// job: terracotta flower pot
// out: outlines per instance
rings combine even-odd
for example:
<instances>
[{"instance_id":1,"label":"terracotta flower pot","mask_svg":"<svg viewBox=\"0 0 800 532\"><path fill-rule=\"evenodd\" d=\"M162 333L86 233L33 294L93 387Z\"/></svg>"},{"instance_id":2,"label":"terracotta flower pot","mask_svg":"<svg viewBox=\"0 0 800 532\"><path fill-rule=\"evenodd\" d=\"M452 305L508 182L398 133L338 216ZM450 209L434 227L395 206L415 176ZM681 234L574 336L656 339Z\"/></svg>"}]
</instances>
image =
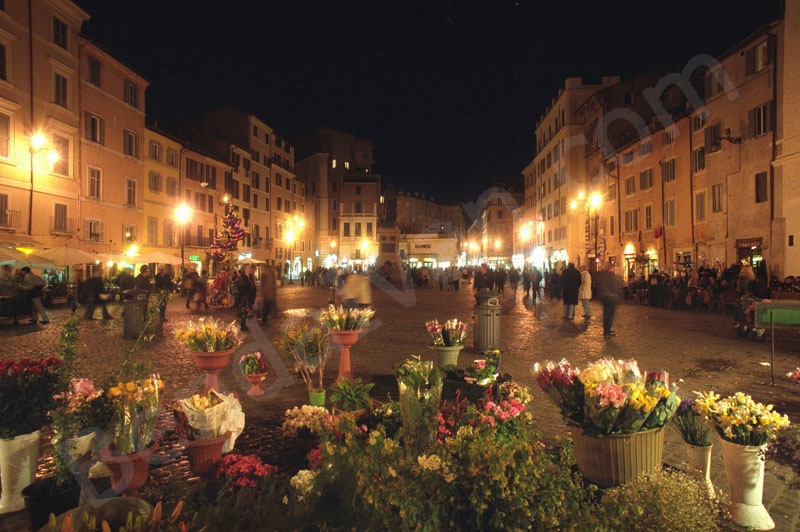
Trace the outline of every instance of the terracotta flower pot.
<instances>
[{"instance_id":1,"label":"terracotta flower pot","mask_svg":"<svg viewBox=\"0 0 800 532\"><path fill-rule=\"evenodd\" d=\"M350 348L357 342L361 329L354 330L330 330L333 342L340 348L340 355L339 372L336 380L346 377L352 380L353 378L350 359Z\"/></svg>"},{"instance_id":2,"label":"terracotta flower pot","mask_svg":"<svg viewBox=\"0 0 800 532\"><path fill-rule=\"evenodd\" d=\"M121 454L115 450L113 444L105 447L100 451L99 458L108 468L111 478L112 489L117 492L132 495L145 485L148 479L149 465L152 453L157 447L154 441L147 449L128 455Z\"/></svg>"},{"instance_id":3,"label":"terracotta flower pot","mask_svg":"<svg viewBox=\"0 0 800 532\"><path fill-rule=\"evenodd\" d=\"M186 452L189 460L190 470L194 475L201 476L205 476L212 472L222 456L222 450L225 443L230 437L232 432L229 431L217 437L203 440L187 440Z\"/></svg>"},{"instance_id":4,"label":"terracotta flower pot","mask_svg":"<svg viewBox=\"0 0 800 532\"><path fill-rule=\"evenodd\" d=\"M218 372L223 369L228 365L230 358L235 352L236 347L221 351L209 352L189 350L193 357L197 368L206 374L205 391L212 389L219 390Z\"/></svg>"},{"instance_id":5,"label":"terracotta flower pot","mask_svg":"<svg viewBox=\"0 0 800 532\"><path fill-rule=\"evenodd\" d=\"M259 396L264 394L264 391L260 388L260 384L267 376L268 372L262 372L264 373L247 374L246 377L251 386L251 389L247 393L248 396Z\"/></svg>"}]
</instances>

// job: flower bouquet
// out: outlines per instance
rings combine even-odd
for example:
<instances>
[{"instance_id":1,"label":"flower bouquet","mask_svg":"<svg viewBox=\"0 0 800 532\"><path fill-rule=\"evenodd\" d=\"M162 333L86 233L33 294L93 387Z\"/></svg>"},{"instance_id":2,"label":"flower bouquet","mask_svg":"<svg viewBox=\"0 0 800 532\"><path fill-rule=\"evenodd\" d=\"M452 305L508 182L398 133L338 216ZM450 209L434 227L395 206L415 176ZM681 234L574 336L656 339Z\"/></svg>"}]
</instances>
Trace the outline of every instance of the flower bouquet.
<instances>
[{"instance_id":1,"label":"flower bouquet","mask_svg":"<svg viewBox=\"0 0 800 532\"><path fill-rule=\"evenodd\" d=\"M325 367L328 356L328 338L319 327L300 326L290 330L286 330L278 343L278 347L291 356L295 362L295 368L300 374L309 392L317 390L324 390L323 380ZM314 373L317 373L318 379L316 387L314 381Z\"/></svg>"},{"instance_id":2,"label":"flower bouquet","mask_svg":"<svg viewBox=\"0 0 800 532\"><path fill-rule=\"evenodd\" d=\"M56 406L52 413L53 425L54 429L59 435L69 438L83 435L96 430L104 432L114 415L114 404L110 397L101 389L96 388L91 380L86 378L72 378L67 392L55 395Z\"/></svg>"},{"instance_id":3,"label":"flower bouquet","mask_svg":"<svg viewBox=\"0 0 800 532\"><path fill-rule=\"evenodd\" d=\"M789 378L795 385L800 384L800 368L796 368L795 370L786 374L787 378Z\"/></svg>"},{"instance_id":4,"label":"flower bouquet","mask_svg":"<svg viewBox=\"0 0 800 532\"><path fill-rule=\"evenodd\" d=\"M789 420L787 416L775 412L772 405L765 405L754 401L751 396L738 392L731 396L721 399L719 395L713 392L696 392L695 408L697 412L712 422L720 436L726 441L740 445L760 447L766 444L770 439L774 438L779 430L789 426Z\"/></svg>"},{"instance_id":5,"label":"flower bouquet","mask_svg":"<svg viewBox=\"0 0 800 532\"><path fill-rule=\"evenodd\" d=\"M466 339L468 328L468 324L455 319L446 321L443 326L438 320L434 319L425 323L426 328L431 338L433 346L456 347L454 346L463 347Z\"/></svg>"},{"instance_id":6,"label":"flower bouquet","mask_svg":"<svg viewBox=\"0 0 800 532\"><path fill-rule=\"evenodd\" d=\"M142 380L124 382L119 382L108 391L114 407L114 424L113 443L115 450L121 454L131 454L144 450L152 439L153 431L158 419L159 414L160 394L163 389L163 383L158 375L154 374Z\"/></svg>"},{"instance_id":7,"label":"flower bouquet","mask_svg":"<svg viewBox=\"0 0 800 532\"><path fill-rule=\"evenodd\" d=\"M496 377L495 373L496 369L493 365L482 359L477 359L468 365L465 371L465 380L474 382L480 385L487 385L494 381Z\"/></svg>"},{"instance_id":8,"label":"flower bouquet","mask_svg":"<svg viewBox=\"0 0 800 532\"><path fill-rule=\"evenodd\" d=\"M269 367L265 359L259 351L242 356L239 361L240 366L244 375L254 375L267 373Z\"/></svg>"},{"instance_id":9,"label":"flower bouquet","mask_svg":"<svg viewBox=\"0 0 800 532\"><path fill-rule=\"evenodd\" d=\"M48 422L50 411L56 406L54 397L59 381L59 374L62 364L61 360L55 357L37 359L23 358L19 360L0 360L0 439L10 439L39 430Z\"/></svg>"},{"instance_id":10,"label":"flower bouquet","mask_svg":"<svg viewBox=\"0 0 800 532\"><path fill-rule=\"evenodd\" d=\"M499 384L498 395L498 399L508 401L517 401L523 405L527 406L532 399L532 396L529 389L525 386L512 381L507 381Z\"/></svg>"},{"instance_id":11,"label":"flower bouquet","mask_svg":"<svg viewBox=\"0 0 800 532\"><path fill-rule=\"evenodd\" d=\"M329 329L334 330L360 330L375 316L375 310L369 307L365 308L354 308L346 309L341 305L338 306L330 305L327 309L323 310L320 316L320 323Z\"/></svg>"},{"instance_id":12,"label":"flower bouquet","mask_svg":"<svg viewBox=\"0 0 800 532\"><path fill-rule=\"evenodd\" d=\"M197 322L189 321L187 327L179 329L176 333L176 338L190 350L202 352L215 352L228 350L240 344L242 340L241 329L240 325L234 321L226 325L216 319L200 318Z\"/></svg>"},{"instance_id":13,"label":"flower bouquet","mask_svg":"<svg viewBox=\"0 0 800 532\"><path fill-rule=\"evenodd\" d=\"M579 370L571 366L567 360L563 359L559 363L546 362L543 366L536 362L531 370L539 386L559 408L562 416L568 423L581 425L583 421L584 389L582 381L578 378Z\"/></svg>"},{"instance_id":14,"label":"flower bouquet","mask_svg":"<svg viewBox=\"0 0 800 532\"><path fill-rule=\"evenodd\" d=\"M274 473L278 470L277 466L266 464L257 456L253 455L247 455L229 454L223 458L218 467L217 472L217 477L225 481L231 491L235 488L256 488L261 481Z\"/></svg>"},{"instance_id":15,"label":"flower bouquet","mask_svg":"<svg viewBox=\"0 0 800 532\"><path fill-rule=\"evenodd\" d=\"M333 423L333 418L326 408L308 405L305 405L286 410L285 415L285 420L282 426L282 430L287 437L294 437L306 439L311 439L316 437L322 433L323 429Z\"/></svg>"}]
</instances>

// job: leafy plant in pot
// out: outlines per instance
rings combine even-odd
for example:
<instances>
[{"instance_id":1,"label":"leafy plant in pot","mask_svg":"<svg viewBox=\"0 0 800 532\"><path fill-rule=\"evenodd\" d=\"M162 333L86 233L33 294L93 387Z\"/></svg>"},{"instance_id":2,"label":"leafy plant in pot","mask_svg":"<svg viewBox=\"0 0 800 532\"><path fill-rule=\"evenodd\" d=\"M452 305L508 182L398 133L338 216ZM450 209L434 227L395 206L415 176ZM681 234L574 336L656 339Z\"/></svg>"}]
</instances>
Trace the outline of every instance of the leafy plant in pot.
<instances>
[{"instance_id":1,"label":"leafy plant in pot","mask_svg":"<svg viewBox=\"0 0 800 532\"><path fill-rule=\"evenodd\" d=\"M295 369L302 377L311 398L311 394L324 393L324 387L323 382L325 366L328 358L328 336L324 334L320 327L310 327L305 325L286 330L277 344L280 349L291 355L295 362ZM315 373L317 382L315 384Z\"/></svg>"},{"instance_id":2,"label":"leafy plant in pot","mask_svg":"<svg viewBox=\"0 0 800 532\"><path fill-rule=\"evenodd\" d=\"M368 412L371 405L370 392L374 386L374 383L364 383L360 377L353 380L346 377L341 377L336 383L332 389L331 402L339 409L345 412L353 413L353 417L358 417Z\"/></svg>"}]
</instances>

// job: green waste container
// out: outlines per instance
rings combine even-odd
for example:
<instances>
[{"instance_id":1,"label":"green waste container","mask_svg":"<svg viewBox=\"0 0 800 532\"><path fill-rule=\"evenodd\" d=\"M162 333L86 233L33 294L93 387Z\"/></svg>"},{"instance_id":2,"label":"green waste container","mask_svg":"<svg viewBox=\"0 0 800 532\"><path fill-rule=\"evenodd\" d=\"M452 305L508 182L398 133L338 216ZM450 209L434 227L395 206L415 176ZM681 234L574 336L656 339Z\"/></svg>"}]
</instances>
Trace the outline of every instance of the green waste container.
<instances>
[{"instance_id":1,"label":"green waste container","mask_svg":"<svg viewBox=\"0 0 800 532\"><path fill-rule=\"evenodd\" d=\"M483 289L477 293L478 304L474 308L475 323L473 337L473 345L476 350L481 351L490 348L494 348L499 349L500 339L500 316L501 312L500 299L500 294L489 290Z\"/></svg>"},{"instance_id":2,"label":"green waste container","mask_svg":"<svg viewBox=\"0 0 800 532\"><path fill-rule=\"evenodd\" d=\"M138 338L144 326L146 317L148 300L145 297L124 301L124 319L123 334L125 338Z\"/></svg>"}]
</instances>

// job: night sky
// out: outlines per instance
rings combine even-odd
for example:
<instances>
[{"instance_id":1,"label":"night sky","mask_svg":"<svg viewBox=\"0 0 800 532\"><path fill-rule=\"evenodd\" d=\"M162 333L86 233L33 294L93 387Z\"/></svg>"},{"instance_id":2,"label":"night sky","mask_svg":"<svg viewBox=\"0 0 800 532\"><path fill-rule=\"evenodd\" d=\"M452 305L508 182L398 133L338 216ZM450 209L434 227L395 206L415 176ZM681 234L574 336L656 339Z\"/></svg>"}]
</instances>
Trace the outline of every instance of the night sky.
<instances>
[{"instance_id":1,"label":"night sky","mask_svg":"<svg viewBox=\"0 0 800 532\"><path fill-rule=\"evenodd\" d=\"M376 168L387 184L434 194L440 199L468 202L489 186L490 180L515 178L534 156L534 126L567 77L579 76L592 81L603 75L633 76L658 67L678 71L698 53L719 54L780 13L777 0L660 0L546 1L472 0L383 1L379 0L272 1L78 0L91 17L82 32L151 81L147 99L148 122L157 119L164 130L227 102L254 113L292 143L323 124L374 141Z\"/></svg>"}]
</instances>

